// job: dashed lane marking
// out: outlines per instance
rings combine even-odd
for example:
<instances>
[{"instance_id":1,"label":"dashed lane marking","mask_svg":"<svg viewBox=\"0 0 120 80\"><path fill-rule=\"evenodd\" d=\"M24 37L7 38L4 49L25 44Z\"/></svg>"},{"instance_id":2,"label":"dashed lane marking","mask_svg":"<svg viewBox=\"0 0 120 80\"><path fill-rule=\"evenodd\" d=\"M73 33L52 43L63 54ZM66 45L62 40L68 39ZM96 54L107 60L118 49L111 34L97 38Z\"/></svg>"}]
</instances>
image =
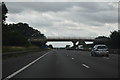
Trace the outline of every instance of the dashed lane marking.
<instances>
[{"instance_id":1,"label":"dashed lane marking","mask_svg":"<svg viewBox=\"0 0 120 80\"><path fill-rule=\"evenodd\" d=\"M72 59L74 59L73 57Z\"/></svg>"},{"instance_id":2,"label":"dashed lane marking","mask_svg":"<svg viewBox=\"0 0 120 80\"><path fill-rule=\"evenodd\" d=\"M109 59L111 58L105 57L102 58Z\"/></svg>"},{"instance_id":3,"label":"dashed lane marking","mask_svg":"<svg viewBox=\"0 0 120 80\"><path fill-rule=\"evenodd\" d=\"M82 64L82 66L86 67L87 68L91 68L85 64Z\"/></svg>"}]
</instances>

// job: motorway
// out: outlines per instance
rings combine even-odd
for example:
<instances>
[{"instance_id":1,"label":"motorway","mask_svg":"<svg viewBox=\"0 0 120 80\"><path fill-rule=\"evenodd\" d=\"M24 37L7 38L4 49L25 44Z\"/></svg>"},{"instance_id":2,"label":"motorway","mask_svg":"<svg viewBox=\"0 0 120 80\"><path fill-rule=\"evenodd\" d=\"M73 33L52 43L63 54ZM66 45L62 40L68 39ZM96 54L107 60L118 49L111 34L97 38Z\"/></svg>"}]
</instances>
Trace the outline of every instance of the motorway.
<instances>
[{"instance_id":1,"label":"motorway","mask_svg":"<svg viewBox=\"0 0 120 80\"><path fill-rule=\"evenodd\" d=\"M94 57L90 56L90 52L86 51L68 50L52 50L48 52L44 52L44 54L43 56L37 53L31 56L29 54L29 57L25 57L19 58L15 60L15 59L13 60L3 61L3 77L6 78L6 77L13 78L118 78L118 55L116 54L110 54L110 56L108 57ZM17 64L17 66L13 66L16 64ZM21 60L23 61L20 62L20 60ZM20 67L18 66L23 65ZM23 62L24 64L24 65L22 64ZM11 66L9 65L12 64ZM18 61L19 60L19 63ZM28 63L25 63L26 62ZM18 67L20 68L17 68ZM12 70L13 69L15 70Z\"/></svg>"}]
</instances>

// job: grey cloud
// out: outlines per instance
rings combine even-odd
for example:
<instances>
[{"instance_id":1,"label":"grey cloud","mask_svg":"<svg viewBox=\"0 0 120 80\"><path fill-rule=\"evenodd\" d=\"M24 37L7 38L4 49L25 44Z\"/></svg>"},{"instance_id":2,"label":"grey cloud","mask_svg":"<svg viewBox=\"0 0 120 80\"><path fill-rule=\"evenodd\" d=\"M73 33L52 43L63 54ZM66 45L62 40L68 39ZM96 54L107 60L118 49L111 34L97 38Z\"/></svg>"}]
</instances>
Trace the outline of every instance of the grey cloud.
<instances>
[{"instance_id":1,"label":"grey cloud","mask_svg":"<svg viewBox=\"0 0 120 80\"><path fill-rule=\"evenodd\" d=\"M64 9L71 6L73 6L73 3L63 2L7 2L7 5L9 9L10 13L15 13L22 12L22 11L27 9L39 11L41 12L54 11L54 12L66 10Z\"/></svg>"},{"instance_id":2,"label":"grey cloud","mask_svg":"<svg viewBox=\"0 0 120 80\"><path fill-rule=\"evenodd\" d=\"M10 11L10 12L15 13L16 11L16 13L26 9L30 9L33 10L46 12L47 11L56 11L54 12L58 11L62 11L66 10L66 9L74 6L78 6L84 8L85 11L92 12L104 10L106 10L115 9L111 6L107 4L109 3L101 2L103 3L97 2L7 2L7 6L9 7Z\"/></svg>"},{"instance_id":3,"label":"grey cloud","mask_svg":"<svg viewBox=\"0 0 120 80\"><path fill-rule=\"evenodd\" d=\"M26 10L31 10L39 12L49 12L49 11L53 12L57 12L61 13L56 16L60 16L62 13L65 18L71 19L75 21L86 22L92 20L100 22L108 22L108 23L110 22L115 23L113 22L117 22L117 17L116 13L117 9L116 9L110 5L106 2L71 2L73 3L67 2L18 2L20 3L16 2L12 3L13 2L9 2L8 4L7 2L8 9L9 7L9 12L12 13L19 13ZM73 11L75 10L71 8L74 7L74 6L78 6L78 8L82 8L84 9L77 11ZM69 12L67 12L68 14L69 15L64 15L63 13L63 12L67 11ZM66 10L68 9L69 9L70 7L72 11ZM110 16L112 15L114 14L114 16Z\"/></svg>"},{"instance_id":4,"label":"grey cloud","mask_svg":"<svg viewBox=\"0 0 120 80\"><path fill-rule=\"evenodd\" d=\"M85 15L85 16L91 20L96 21L103 23L117 23L118 20L117 19L118 15L117 17L117 11L103 11L105 12L100 12L92 14L89 14L89 13ZM113 17L113 15L114 15L114 16Z\"/></svg>"},{"instance_id":5,"label":"grey cloud","mask_svg":"<svg viewBox=\"0 0 120 80\"><path fill-rule=\"evenodd\" d=\"M81 2L80 5L80 7L84 8L84 9L83 13L84 11L87 12L96 12L109 10L113 10L116 9L112 6L107 3L109 2Z\"/></svg>"},{"instance_id":6,"label":"grey cloud","mask_svg":"<svg viewBox=\"0 0 120 80\"><path fill-rule=\"evenodd\" d=\"M74 10L70 13L67 15L62 15L66 17L65 18L75 21L83 23L88 23L92 21L92 22L94 22L90 24L100 25L106 23L117 23L118 21L118 17L117 19L118 15L117 17L118 10L116 9L112 10L102 11L94 12L90 12L86 11L86 12L81 11L80 13L80 11L76 12L78 11L75 12ZM96 22L98 23L93 23L95 22Z\"/></svg>"},{"instance_id":7,"label":"grey cloud","mask_svg":"<svg viewBox=\"0 0 120 80\"><path fill-rule=\"evenodd\" d=\"M38 29L43 28L50 32L51 33L46 33L46 35L61 35L61 36L65 35L74 36L78 36L79 33L79 36L87 36L93 35L94 36L98 35L99 31L98 33L95 31L91 30L91 27L99 27L98 29L103 26L103 28L105 23L109 23L113 24L117 22L117 9L113 7L107 3L102 3L96 2L90 3L92 2L74 2L70 3L66 2L57 2L59 3L53 2L52 3L46 2L38 2L40 3L32 2L31 3L25 2L21 2L19 3L7 3L8 8L10 16L11 15L12 15L17 18L16 19L12 19L12 16L9 19L9 21L15 22L20 21L27 22L32 26ZM69 30L68 31L68 27L74 27ZM21 15L22 15L22 17L18 17ZM68 21L69 22L64 22L64 21ZM73 23L77 23L77 25L75 24ZM63 32L64 34L60 33ZM79 28L79 30L76 29ZM87 28L82 28L85 27ZM17 13L17 17L16 15ZM84 25L81 25L82 24ZM52 33L53 32L55 33ZM83 34L84 32L84 35Z\"/></svg>"}]
</instances>

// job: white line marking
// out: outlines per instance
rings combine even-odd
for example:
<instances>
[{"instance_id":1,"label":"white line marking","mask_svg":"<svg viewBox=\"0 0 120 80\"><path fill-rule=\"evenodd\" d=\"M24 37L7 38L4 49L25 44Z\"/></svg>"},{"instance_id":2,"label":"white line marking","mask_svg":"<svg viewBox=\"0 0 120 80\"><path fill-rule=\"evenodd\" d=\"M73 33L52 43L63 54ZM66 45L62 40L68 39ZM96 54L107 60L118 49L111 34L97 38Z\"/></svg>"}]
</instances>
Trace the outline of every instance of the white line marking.
<instances>
[{"instance_id":1,"label":"white line marking","mask_svg":"<svg viewBox=\"0 0 120 80\"><path fill-rule=\"evenodd\" d=\"M74 59L73 57L72 59Z\"/></svg>"},{"instance_id":2,"label":"white line marking","mask_svg":"<svg viewBox=\"0 0 120 80\"><path fill-rule=\"evenodd\" d=\"M50 52L47 52L47 53L41 56L30 63L17 71L10 75L4 79L2 80L7 80L13 77L19 73L24 70L28 67L35 63L36 62L40 59L42 58Z\"/></svg>"},{"instance_id":3,"label":"white line marking","mask_svg":"<svg viewBox=\"0 0 120 80\"><path fill-rule=\"evenodd\" d=\"M105 59L109 59L111 58L107 58Z\"/></svg>"},{"instance_id":4,"label":"white line marking","mask_svg":"<svg viewBox=\"0 0 120 80\"><path fill-rule=\"evenodd\" d=\"M87 68L91 68L85 64L81 64L85 67Z\"/></svg>"},{"instance_id":5,"label":"white line marking","mask_svg":"<svg viewBox=\"0 0 120 80\"><path fill-rule=\"evenodd\" d=\"M111 58L104 57L102 58L109 59Z\"/></svg>"}]
</instances>

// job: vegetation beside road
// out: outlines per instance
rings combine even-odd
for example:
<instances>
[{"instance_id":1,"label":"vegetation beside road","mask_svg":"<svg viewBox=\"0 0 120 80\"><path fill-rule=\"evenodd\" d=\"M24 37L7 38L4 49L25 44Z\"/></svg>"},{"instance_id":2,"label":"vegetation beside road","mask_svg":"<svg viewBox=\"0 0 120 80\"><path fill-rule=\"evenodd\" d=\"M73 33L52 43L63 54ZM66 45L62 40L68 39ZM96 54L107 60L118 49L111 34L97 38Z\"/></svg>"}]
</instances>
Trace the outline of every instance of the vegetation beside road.
<instances>
[{"instance_id":1,"label":"vegetation beside road","mask_svg":"<svg viewBox=\"0 0 120 80\"><path fill-rule=\"evenodd\" d=\"M37 46L31 46L27 47L17 46L3 46L2 49L3 54L8 52L12 52L23 51L36 50L41 49Z\"/></svg>"},{"instance_id":2,"label":"vegetation beside road","mask_svg":"<svg viewBox=\"0 0 120 80\"><path fill-rule=\"evenodd\" d=\"M3 56L2 54L3 61L4 60L12 58L16 58L22 56L28 55L29 54L33 54L37 52L44 52L45 51L46 52L50 50L51 49L43 49L37 46L24 47L18 46L20 47L16 46L11 46L7 47L3 47L3 54L2 52Z\"/></svg>"}]
</instances>

